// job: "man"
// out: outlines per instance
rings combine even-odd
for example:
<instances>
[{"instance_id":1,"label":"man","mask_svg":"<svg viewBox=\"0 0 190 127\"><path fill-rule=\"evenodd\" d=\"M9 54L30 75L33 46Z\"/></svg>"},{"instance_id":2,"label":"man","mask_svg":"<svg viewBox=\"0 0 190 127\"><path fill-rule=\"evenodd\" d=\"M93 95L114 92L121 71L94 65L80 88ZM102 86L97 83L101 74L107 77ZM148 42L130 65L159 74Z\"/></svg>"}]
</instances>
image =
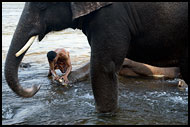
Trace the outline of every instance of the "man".
<instances>
[{"instance_id":1,"label":"man","mask_svg":"<svg viewBox=\"0 0 190 127\"><path fill-rule=\"evenodd\" d=\"M65 83L68 83L69 82L68 77L69 73L70 73L72 68L71 64L70 55L69 57L69 52L62 48L59 48L54 51L49 51L47 54L47 56L50 68L49 71L48 76L51 76L53 73L53 76L55 77L55 81L56 80L64 79ZM55 71L57 69L61 69L59 70L63 73L66 73L61 76L61 77L58 76Z\"/></svg>"}]
</instances>

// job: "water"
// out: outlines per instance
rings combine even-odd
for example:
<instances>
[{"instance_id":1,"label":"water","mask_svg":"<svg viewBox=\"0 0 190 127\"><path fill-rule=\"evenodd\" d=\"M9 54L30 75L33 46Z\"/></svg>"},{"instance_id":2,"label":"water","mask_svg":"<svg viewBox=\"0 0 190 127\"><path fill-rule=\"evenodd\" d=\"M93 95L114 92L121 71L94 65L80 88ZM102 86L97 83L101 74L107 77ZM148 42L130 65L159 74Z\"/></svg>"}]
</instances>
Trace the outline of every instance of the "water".
<instances>
[{"instance_id":1,"label":"water","mask_svg":"<svg viewBox=\"0 0 190 127\"><path fill-rule=\"evenodd\" d=\"M41 42L35 42L30 48L26 54L22 62L28 63L32 64L30 68L19 68L19 78L23 87L28 87L35 84L41 84L41 89L34 97L25 99L17 96L11 91L6 82L4 76L4 65L7 52L13 33L15 29L24 5L23 3L3 3L2 4L2 125L13 124L25 124L29 125L33 124L38 125L48 124L55 125L55 124L62 125L86 125L90 124L97 125L101 124L105 125L116 124L123 124L127 125L132 124L168 124L172 125L181 124L188 124L188 88L184 90L181 90L176 87L177 79L173 80L164 80L162 79L158 80L138 78L124 78L120 77L119 90L119 109L115 116L103 116L97 113L95 109L95 104L90 83L89 81L78 82L68 87L64 87L57 84L47 77L49 67L46 56L46 53L57 48L62 47L69 51L73 67L74 70L90 60L90 48L86 38L80 30L75 30L69 29L62 31L48 34Z\"/></svg>"}]
</instances>

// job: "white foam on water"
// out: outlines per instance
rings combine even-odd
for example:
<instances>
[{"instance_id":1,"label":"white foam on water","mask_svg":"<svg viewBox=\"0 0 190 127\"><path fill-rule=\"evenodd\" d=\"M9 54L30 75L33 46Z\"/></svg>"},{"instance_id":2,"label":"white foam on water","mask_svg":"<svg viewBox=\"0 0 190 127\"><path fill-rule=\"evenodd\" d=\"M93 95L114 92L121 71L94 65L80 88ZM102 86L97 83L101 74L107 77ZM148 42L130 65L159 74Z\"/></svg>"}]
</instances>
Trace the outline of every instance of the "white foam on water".
<instances>
[{"instance_id":1,"label":"white foam on water","mask_svg":"<svg viewBox=\"0 0 190 127\"><path fill-rule=\"evenodd\" d=\"M173 96L175 97L170 97L166 100L171 101L175 103L186 104L188 104L188 101L184 98L183 98L180 96Z\"/></svg>"},{"instance_id":2,"label":"white foam on water","mask_svg":"<svg viewBox=\"0 0 190 127\"><path fill-rule=\"evenodd\" d=\"M90 99L94 99L94 96L89 94L88 92L87 94L86 94L82 96L79 97L81 98Z\"/></svg>"}]
</instances>

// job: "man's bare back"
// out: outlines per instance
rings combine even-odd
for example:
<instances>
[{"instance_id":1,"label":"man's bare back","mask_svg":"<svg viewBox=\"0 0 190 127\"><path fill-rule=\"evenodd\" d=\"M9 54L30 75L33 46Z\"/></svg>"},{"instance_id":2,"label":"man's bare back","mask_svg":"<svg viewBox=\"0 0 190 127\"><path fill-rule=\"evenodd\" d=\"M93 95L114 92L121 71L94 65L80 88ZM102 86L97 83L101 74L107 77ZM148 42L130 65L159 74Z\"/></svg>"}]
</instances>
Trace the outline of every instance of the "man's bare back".
<instances>
[{"instance_id":1,"label":"man's bare back","mask_svg":"<svg viewBox=\"0 0 190 127\"><path fill-rule=\"evenodd\" d=\"M72 67L70 58L69 53L69 52L62 48L59 48L54 51L51 51L47 53L48 60L49 64L50 67L48 76L51 76L53 73L53 77L54 76L56 80L63 79L64 79L64 80L67 84L69 81L67 77L68 77L68 76L71 71ZM58 69L63 73L65 73L60 77L58 76L55 71L57 69Z\"/></svg>"}]
</instances>

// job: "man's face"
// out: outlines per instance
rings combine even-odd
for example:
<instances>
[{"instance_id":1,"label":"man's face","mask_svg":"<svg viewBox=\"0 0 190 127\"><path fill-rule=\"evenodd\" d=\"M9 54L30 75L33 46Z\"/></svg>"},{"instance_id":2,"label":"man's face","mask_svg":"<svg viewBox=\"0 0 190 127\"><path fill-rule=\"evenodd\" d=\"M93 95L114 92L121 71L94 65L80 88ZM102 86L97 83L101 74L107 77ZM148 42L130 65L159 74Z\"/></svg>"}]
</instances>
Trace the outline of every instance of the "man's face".
<instances>
[{"instance_id":1,"label":"man's face","mask_svg":"<svg viewBox=\"0 0 190 127\"><path fill-rule=\"evenodd\" d=\"M57 54L53 61L56 62L57 62L58 58L58 56Z\"/></svg>"}]
</instances>

